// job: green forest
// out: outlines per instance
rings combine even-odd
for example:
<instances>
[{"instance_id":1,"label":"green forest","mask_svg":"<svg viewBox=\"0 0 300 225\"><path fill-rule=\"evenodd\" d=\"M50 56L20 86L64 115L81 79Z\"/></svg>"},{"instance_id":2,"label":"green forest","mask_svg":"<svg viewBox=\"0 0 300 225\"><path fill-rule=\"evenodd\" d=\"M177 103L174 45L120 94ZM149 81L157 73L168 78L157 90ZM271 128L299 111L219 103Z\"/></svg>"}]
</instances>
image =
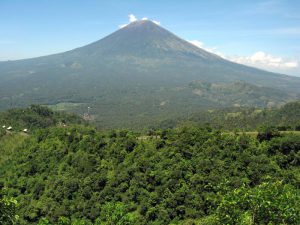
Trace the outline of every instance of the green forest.
<instances>
[{"instance_id":1,"label":"green forest","mask_svg":"<svg viewBox=\"0 0 300 225\"><path fill-rule=\"evenodd\" d=\"M300 220L300 132L300 102L294 102L277 109L260 110L254 109L240 109L238 113L228 109L195 115L187 119L158 122L156 126L141 130L131 129L107 129L89 124L76 115L62 112L55 112L46 107L34 105L23 109L13 109L0 114L0 224L77 225L147 225L181 224L186 225L242 225L263 224L274 225L285 224L298 225ZM7 130L8 125L13 128Z\"/></svg>"},{"instance_id":2,"label":"green forest","mask_svg":"<svg viewBox=\"0 0 300 225\"><path fill-rule=\"evenodd\" d=\"M280 131L300 131L300 101L296 101L294 102L290 102L280 107L272 108L241 107L230 107L218 109L206 110L201 110L196 113L192 113L185 117L170 118L165 120L161 120L152 127L157 128L173 128L179 125L189 123L198 126L208 125L214 128L229 131L256 131L260 130L264 127L274 127Z\"/></svg>"}]
</instances>

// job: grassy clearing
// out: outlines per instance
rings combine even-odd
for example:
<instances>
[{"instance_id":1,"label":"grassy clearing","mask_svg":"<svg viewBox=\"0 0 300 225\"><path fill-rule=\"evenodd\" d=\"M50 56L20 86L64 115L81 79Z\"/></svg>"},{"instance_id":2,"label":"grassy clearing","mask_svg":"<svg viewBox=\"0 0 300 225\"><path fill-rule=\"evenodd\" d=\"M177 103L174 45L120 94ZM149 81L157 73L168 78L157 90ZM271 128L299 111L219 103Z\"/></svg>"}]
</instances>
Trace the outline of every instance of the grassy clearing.
<instances>
[{"instance_id":1,"label":"grassy clearing","mask_svg":"<svg viewBox=\"0 0 300 225\"><path fill-rule=\"evenodd\" d=\"M280 133L285 134L290 134L299 135L300 137L300 131L280 131Z\"/></svg>"},{"instance_id":2,"label":"grassy clearing","mask_svg":"<svg viewBox=\"0 0 300 225\"><path fill-rule=\"evenodd\" d=\"M237 134L244 134L248 135L252 137L256 137L258 135L258 131L249 131L247 132L237 132ZM300 131L279 131L281 135L282 134L284 135L291 134L295 135L300 136ZM226 132L223 134L232 134L233 136L234 132Z\"/></svg>"},{"instance_id":3,"label":"grassy clearing","mask_svg":"<svg viewBox=\"0 0 300 225\"><path fill-rule=\"evenodd\" d=\"M46 105L51 109L57 111L70 111L79 107L83 105L83 103L75 103L61 102L63 103L59 103L54 105Z\"/></svg>"}]
</instances>

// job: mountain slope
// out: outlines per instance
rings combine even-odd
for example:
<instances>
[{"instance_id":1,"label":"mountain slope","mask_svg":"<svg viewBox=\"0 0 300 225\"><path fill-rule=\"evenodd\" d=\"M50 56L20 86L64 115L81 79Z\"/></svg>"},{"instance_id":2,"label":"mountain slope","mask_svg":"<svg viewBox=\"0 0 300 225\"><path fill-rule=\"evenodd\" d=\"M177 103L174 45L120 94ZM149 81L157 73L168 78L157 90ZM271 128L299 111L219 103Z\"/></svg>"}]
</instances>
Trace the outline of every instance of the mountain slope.
<instances>
[{"instance_id":1,"label":"mountain slope","mask_svg":"<svg viewBox=\"0 0 300 225\"><path fill-rule=\"evenodd\" d=\"M186 113L202 107L220 107L221 105L209 99L196 97L187 85L194 80L199 80L216 83L230 83L238 81L242 81L262 88L267 87L284 94L279 103L297 99L299 92L300 79L284 75L272 73L230 62L196 47L150 21L137 21L92 44L63 53L37 58L7 62L0 62L0 109L5 109L10 107L23 106L34 103L53 105L60 103L76 103L76 107L70 110L80 113L84 113L87 106L93 106L93 114L97 115L99 122L106 123L110 120L130 121L137 117L141 120L152 117L162 117L167 116L171 113ZM268 101L264 101L260 105L267 106ZM246 101L244 105L253 105Z\"/></svg>"}]
</instances>

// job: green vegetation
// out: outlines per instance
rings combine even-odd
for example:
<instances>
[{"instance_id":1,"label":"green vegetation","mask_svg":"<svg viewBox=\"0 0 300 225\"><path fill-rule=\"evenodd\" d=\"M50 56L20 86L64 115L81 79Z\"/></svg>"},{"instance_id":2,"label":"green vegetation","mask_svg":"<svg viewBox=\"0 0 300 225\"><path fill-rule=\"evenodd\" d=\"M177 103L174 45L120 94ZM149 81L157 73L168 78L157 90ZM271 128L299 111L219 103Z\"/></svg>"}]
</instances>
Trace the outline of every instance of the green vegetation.
<instances>
[{"instance_id":1,"label":"green vegetation","mask_svg":"<svg viewBox=\"0 0 300 225\"><path fill-rule=\"evenodd\" d=\"M278 132L275 128L262 129L257 136L239 132L225 132L203 126L187 125L169 129L161 129L151 130L146 133L140 133L127 130L116 130L100 131L90 126L69 123L67 127L54 123L44 126L43 122L39 129L34 129L28 136L17 132L2 134L0 141L0 181L6 194L1 196L2 220L14 219L3 224L13 224L17 220L18 224L61 225L94 224L205 224L297 224L300 219L299 199L300 175L300 140L298 134ZM73 121L74 116L60 113L58 118L63 118L67 121ZM45 118L49 118L49 113L44 113ZM30 109L27 114L33 115Z\"/></svg>"},{"instance_id":2,"label":"green vegetation","mask_svg":"<svg viewBox=\"0 0 300 225\"><path fill-rule=\"evenodd\" d=\"M0 113L0 121L1 127L5 125L5 129L2 129L2 131L9 127L12 127L12 131L22 131L27 128L29 132L37 129L53 126L60 124L62 125L73 124L73 123L80 124L84 123L83 119L82 119L74 114L57 112L51 110L47 107L36 105L31 105L30 107L23 109L11 109L5 112Z\"/></svg>"},{"instance_id":3,"label":"green vegetation","mask_svg":"<svg viewBox=\"0 0 300 225\"><path fill-rule=\"evenodd\" d=\"M159 125L154 126L160 128L170 128L175 127L182 124L192 124L200 126L207 125L217 129L222 129L228 131L243 131L252 132L272 127L280 131L300 131L300 101L294 101L286 104L278 108L263 109L255 108L251 108L239 107L222 109L206 110L200 111L197 113L191 114L188 118L184 117L173 119L169 119L161 121Z\"/></svg>"},{"instance_id":4,"label":"green vegetation","mask_svg":"<svg viewBox=\"0 0 300 225\"><path fill-rule=\"evenodd\" d=\"M15 199L7 197L5 194L5 191L2 184L0 184L0 224L5 224L3 225L10 224L16 224L18 220L18 216L16 214L17 203Z\"/></svg>"},{"instance_id":5,"label":"green vegetation","mask_svg":"<svg viewBox=\"0 0 300 225\"><path fill-rule=\"evenodd\" d=\"M47 105L56 110L64 110L82 115L91 107L90 113L97 125L106 128L137 128L150 126L159 120L188 116L201 110L235 106L252 107L271 107L284 104L300 98L300 78L272 73L231 62L201 49L179 38L163 28L148 21L139 21L110 35L103 39L82 47L63 53L31 59L5 62L0 62L0 111L15 107L26 107L31 104Z\"/></svg>"},{"instance_id":6,"label":"green vegetation","mask_svg":"<svg viewBox=\"0 0 300 225\"><path fill-rule=\"evenodd\" d=\"M280 182L276 182L274 183L263 183L251 189L243 187L229 192L224 196L217 210L218 217L221 224L297 224L299 221L299 200L300 202L299 192L292 185L284 185Z\"/></svg>"},{"instance_id":7,"label":"green vegetation","mask_svg":"<svg viewBox=\"0 0 300 225\"><path fill-rule=\"evenodd\" d=\"M300 135L300 102L285 103L299 99L299 78L276 74L233 63L198 48L149 21L140 21L131 24L103 39L86 46L60 54L33 59L4 62L0 62L0 110L15 107L26 107L32 103L51 106L32 105L27 108L11 109L0 114L0 224L7 225L132 225L180 225L252 225L256 224L281 225L298 225L300 220ZM60 112L64 110L74 112L95 123L95 127L74 114Z\"/></svg>"},{"instance_id":8,"label":"green vegetation","mask_svg":"<svg viewBox=\"0 0 300 225\"><path fill-rule=\"evenodd\" d=\"M72 103L66 102L62 102L54 105L48 105L49 108L56 111L72 111L81 106L83 104L81 103Z\"/></svg>"},{"instance_id":9,"label":"green vegetation","mask_svg":"<svg viewBox=\"0 0 300 225\"><path fill-rule=\"evenodd\" d=\"M192 81L188 86L194 91L192 92L202 98L204 98L216 103L224 107L233 106L241 107L245 106L260 107L273 107L276 105L282 105L288 100L296 99L286 93L279 90L274 89L270 88L257 86L249 83L238 81L240 82L226 83L212 83L201 81Z\"/></svg>"}]
</instances>

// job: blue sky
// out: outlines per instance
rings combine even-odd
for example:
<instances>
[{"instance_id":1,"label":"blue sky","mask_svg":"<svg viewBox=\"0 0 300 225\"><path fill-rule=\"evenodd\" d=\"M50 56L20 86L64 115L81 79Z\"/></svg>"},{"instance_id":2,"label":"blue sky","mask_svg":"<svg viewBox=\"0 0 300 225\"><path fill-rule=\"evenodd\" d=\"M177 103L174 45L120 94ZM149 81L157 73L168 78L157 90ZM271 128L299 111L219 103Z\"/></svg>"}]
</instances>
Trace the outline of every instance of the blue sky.
<instances>
[{"instance_id":1,"label":"blue sky","mask_svg":"<svg viewBox=\"0 0 300 225\"><path fill-rule=\"evenodd\" d=\"M128 15L132 14L138 19L146 17L152 20L160 21L161 25L181 37L205 49L230 60L274 71L300 76L300 0L294 0L211 0L207 1L193 0L188 1L160 0L112 0L108 1L94 0L0 0L0 60L10 60L26 58L56 53L79 47L102 38L119 28L123 24L128 23Z\"/></svg>"}]
</instances>

